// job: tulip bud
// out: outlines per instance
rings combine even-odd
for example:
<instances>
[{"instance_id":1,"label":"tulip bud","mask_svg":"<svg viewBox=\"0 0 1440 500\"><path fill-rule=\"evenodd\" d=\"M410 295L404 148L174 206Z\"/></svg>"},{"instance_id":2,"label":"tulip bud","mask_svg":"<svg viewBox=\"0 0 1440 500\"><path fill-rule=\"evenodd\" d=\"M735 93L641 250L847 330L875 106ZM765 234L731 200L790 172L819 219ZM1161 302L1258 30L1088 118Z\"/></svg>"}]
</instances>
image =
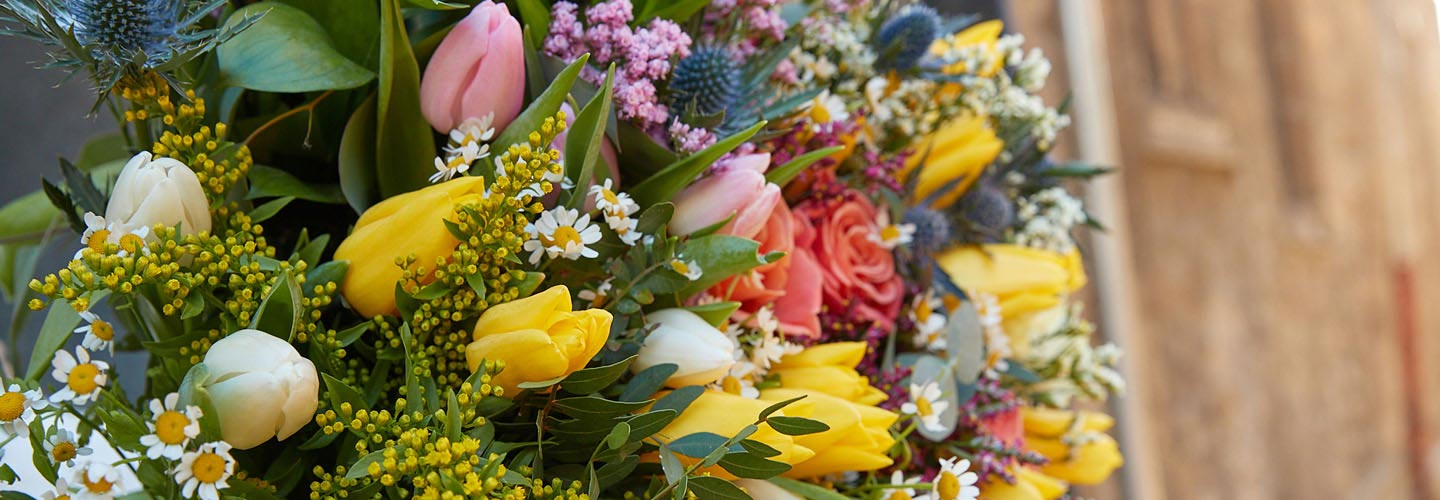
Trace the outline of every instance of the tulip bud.
<instances>
[{"instance_id":1,"label":"tulip bud","mask_svg":"<svg viewBox=\"0 0 1440 500\"><path fill-rule=\"evenodd\" d=\"M179 225L181 234L192 234L211 230L209 201L195 173L180 161L170 158L153 158L150 152L141 152L126 163L117 179L104 216L121 233L158 224L169 226Z\"/></svg>"},{"instance_id":2,"label":"tulip bud","mask_svg":"<svg viewBox=\"0 0 1440 500\"><path fill-rule=\"evenodd\" d=\"M672 234L686 235L721 222L733 215L733 217L719 233L749 238L757 234L764 225L775 205L781 201L781 192L778 186L767 181L764 175L770 164L770 154L765 153L739 156L731 160L726 168L689 186L676 197L674 214L669 224Z\"/></svg>"},{"instance_id":3,"label":"tulip bud","mask_svg":"<svg viewBox=\"0 0 1440 500\"><path fill-rule=\"evenodd\" d=\"M289 343L259 330L245 329L233 333L212 345L203 360L210 374L205 384L218 415L224 440L237 449L249 449L264 443L273 437L283 441L313 419L318 403L319 382L314 363L301 356Z\"/></svg>"},{"instance_id":4,"label":"tulip bud","mask_svg":"<svg viewBox=\"0 0 1440 500\"><path fill-rule=\"evenodd\" d=\"M715 382L727 374L734 363L734 345L723 333L696 314L684 309L673 308L650 313L646 319L648 324L656 327L647 336L632 369L637 373L652 366L669 363L677 365L678 369L666 382L666 386L676 388L692 385L703 385Z\"/></svg>"},{"instance_id":5,"label":"tulip bud","mask_svg":"<svg viewBox=\"0 0 1440 500\"><path fill-rule=\"evenodd\" d=\"M525 66L521 28L517 20L510 15L506 6L488 0L477 5L441 42L427 66L421 82L420 96L422 113L436 130L446 134L467 118L476 118L494 112L493 128L503 130L520 113L525 91Z\"/></svg>"}]
</instances>

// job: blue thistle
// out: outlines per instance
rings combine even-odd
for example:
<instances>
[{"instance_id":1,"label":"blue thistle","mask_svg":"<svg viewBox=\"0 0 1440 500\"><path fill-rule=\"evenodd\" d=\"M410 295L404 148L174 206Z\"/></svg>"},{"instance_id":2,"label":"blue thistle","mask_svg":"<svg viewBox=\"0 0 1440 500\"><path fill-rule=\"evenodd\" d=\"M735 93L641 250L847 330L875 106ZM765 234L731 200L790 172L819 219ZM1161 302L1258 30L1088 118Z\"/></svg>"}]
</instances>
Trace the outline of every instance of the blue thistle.
<instances>
[{"instance_id":1,"label":"blue thistle","mask_svg":"<svg viewBox=\"0 0 1440 500\"><path fill-rule=\"evenodd\" d=\"M696 113L703 116L718 114L731 106L741 93L742 73L740 67L725 48L712 46L698 48L689 56L679 61L675 68L669 87L672 94L672 107L681 115L693 101Z\"/></svg>"},{"instance_id":2,"label":"blue thistle","mask_svg":"<svg viewBox=\"0 0 1440 500\"><path fill-rule=\"evenodd\" d=\"M171 50L170 43L177 35L180 29L180 18L187 3L185 0L69 0L66 10L70 16L77 39L84 45L127 55L142 52L148 55L168 54Z\"/></svg>"},{"instance_id":3,"label":"blue thistle","mask_svg":"<svg viewBox=\"0 0 1440 500\"><path fill-rule=\"evenodd\" d=\"M941 19L938 13L932 8L923 4L914 4L906 7L882 24L876 38L878 51L881 55L878 62L882 67L903 71L915 67L928 51L932 43L940 36L942 29Z\"/></svg>"},{"instance_id":4,"label":"blue thistle","mask_svg":"<svg viewBox=\"0 0 1440 500\"><path fill-rule=\"evenodd\" d=\"M913 241L917 248L929 252L936 252L951 243L951 231L950 224L945 214L938 211L920 206L916 206L907 210L903 217L903 222L914 225L916 229L913 237Z\"/></svg>"},{"instance_id":5,"label":"blue thistle","mask_svg":"<svg viewBox=\"0 0 1440 500\"><path fill-rule=\"evenodd\" d=\"M1015 207L1013 203L1003 190L997 187L982 183L962 198L959 204L962 216L977 229L986 236L994 237L1003 234L1004 230L1014 224L1015 214Z\"/></svg>"}]
</instances>

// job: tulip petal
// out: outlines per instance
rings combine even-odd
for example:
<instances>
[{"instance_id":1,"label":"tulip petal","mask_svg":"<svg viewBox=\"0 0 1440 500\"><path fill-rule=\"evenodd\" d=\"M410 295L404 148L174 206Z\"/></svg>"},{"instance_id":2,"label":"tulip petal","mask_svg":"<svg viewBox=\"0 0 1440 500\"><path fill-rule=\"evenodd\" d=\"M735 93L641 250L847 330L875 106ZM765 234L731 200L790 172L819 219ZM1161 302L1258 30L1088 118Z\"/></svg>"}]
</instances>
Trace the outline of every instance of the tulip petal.
<instances>
[{"instance_id":1,"label":"tulip petal","mask_svg":"<svg viewBox=\"0 0 1440 500\"><path fill-rule=\"evenodd\" d=\"M505 368L493 378L493 383L504 388L507 395L517 394L519 383L544 381L562 376L570 372L569 359L544 330L528 329L488 335L478 338L466 347L466 358L472 372L477 370L482 360L506 360Z\"/></svg>"},{"instance_id":2,"label":"tulip petal","mask_svg":"<svg viewBox=\"0 0 1440 500\"><path fill-rule=\"evenodd\" d=\"M482 314L474 328L474 339L478 340L487 335L530 329L546 330L555 319L556 313L567 313L572 311L571 295L567 287L558 285L526 298L495 305Z\"/></svg>"},{"instance_id":3,"label":"tulip petal","mask_svg":"<svg viewBox=\"0 0 1440 500\"><path fill-rule=\"evenodd\" d=\"M237 449L249 449L268 441L284 423L281 408L282 402L277 400L277 396L284 396L283 386L273 374L261 372L251 372L238 375L210 386L209 393L219 418L224 439Z\"/></svg>"}]
</instances>

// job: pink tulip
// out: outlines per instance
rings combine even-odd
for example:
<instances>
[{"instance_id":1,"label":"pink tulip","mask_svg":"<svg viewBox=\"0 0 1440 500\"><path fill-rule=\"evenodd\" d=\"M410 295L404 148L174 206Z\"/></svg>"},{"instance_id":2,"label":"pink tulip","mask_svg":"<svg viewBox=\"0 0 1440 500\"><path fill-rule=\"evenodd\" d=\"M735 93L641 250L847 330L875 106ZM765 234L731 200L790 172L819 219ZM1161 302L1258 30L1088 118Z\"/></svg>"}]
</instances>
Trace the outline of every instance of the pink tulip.
<instances>
[{"instance_id":1,"label":"pink tulip","mask_svg":"<svg viewBox=\"0 0 1440 500\"><path fill-rule=\"evenodd\" d=\"M446 134L467 118L478 118L494 112L493 127L502 131L519 113L523 102L525 86L525 67L521 26L505 6L487 0L474 8L441 42L426 68L421 84L421 110L435 130Z\"/></svg>"},{"instance_id":2,"label":"pink tulip","mask_svg":"<svg viewBox=\"0 0 1440 500\"><path fill-rule=\"evenodd\" d=\"M770 164L770 154L764 153L739 156L732 159L724 169L689 186L676 197L674 215L669 224L672 234L685 235L719 223L733 215L733 219L718 232L752 239L764 226L776 204L782 201L780 188L765 179L764 173Z\"/></svg>"}]
</instances>

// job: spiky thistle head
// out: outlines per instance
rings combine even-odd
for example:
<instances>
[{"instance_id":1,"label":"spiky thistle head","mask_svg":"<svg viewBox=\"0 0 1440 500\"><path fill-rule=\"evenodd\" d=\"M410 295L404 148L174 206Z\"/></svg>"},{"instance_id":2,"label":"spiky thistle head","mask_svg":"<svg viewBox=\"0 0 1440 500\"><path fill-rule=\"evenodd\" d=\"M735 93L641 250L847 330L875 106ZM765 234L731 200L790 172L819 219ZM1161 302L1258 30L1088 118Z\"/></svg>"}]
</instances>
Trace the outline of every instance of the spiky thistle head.
<instances>
[{"instance_id":1,"label":"spiky thistle head","mask_svg":"<svg viewBox=\"0 0 1440 500\"><path fill-rule=\"evenodd\" d=\"M142 52L149 55L158 55L170 52L170 42L178 35L180 18L187 3L185 0L70 0L64 4L77 39L84 45L104 51L114 51L124 55Z\"/></svg>"},{"instance_id":2,"label":"spiky thistle head","mask_svg":"<svg viewBox=\"0 0 1440 500\"><path fill-rule=\"evenodd\" d=\"M742 75L740 66L731 55L730 51L722 47L709 46L696 49L676 65L669 85L672 99L672 107L679 114L683 114L693 102L696 114L704 115L714 115L727 109L741 94Z\"/></svg>"},{"instance_id":3,"label":"spiky thistle head","mask_svg":"<svg viewBox=\"0 0 1440 500\"><path fill-rule=\"evenodd\" d=\"M902 71L915 67L926 54L934 41L940 36L942 29L941 17L934 9L921 3L917 3L905 7L882 24L876 39L878 53L883 56L877 60L882 67Z\"/></svg>"},{"instance_id":4,"label":"spiky thistle head","mask_svg":"<svg viewBox=\"0 0 1440 500\"><path fill-rule=\"evenodd\" d=\"M913 236L913 242L916 248L929 252L938 251L951 243L951 229L949 221L944 213L921 206L917 206L908 209L903 216L903 222L914 226L916 230Z\"/></svg>"},{"instance_id":5,"label":"spiky thistle head","mask_svg":"<svg viewBox=\"0 0 1440 500\"><path fill-rule=\"evenodd\" d=\"M986 182L981 182L961 199L958 204L963 218L978 232L988 240L996 238L1004 234L1005 229L1010 227L1015 222L1015 204L1003 189Z\"/></svg>"}]
</instances>

